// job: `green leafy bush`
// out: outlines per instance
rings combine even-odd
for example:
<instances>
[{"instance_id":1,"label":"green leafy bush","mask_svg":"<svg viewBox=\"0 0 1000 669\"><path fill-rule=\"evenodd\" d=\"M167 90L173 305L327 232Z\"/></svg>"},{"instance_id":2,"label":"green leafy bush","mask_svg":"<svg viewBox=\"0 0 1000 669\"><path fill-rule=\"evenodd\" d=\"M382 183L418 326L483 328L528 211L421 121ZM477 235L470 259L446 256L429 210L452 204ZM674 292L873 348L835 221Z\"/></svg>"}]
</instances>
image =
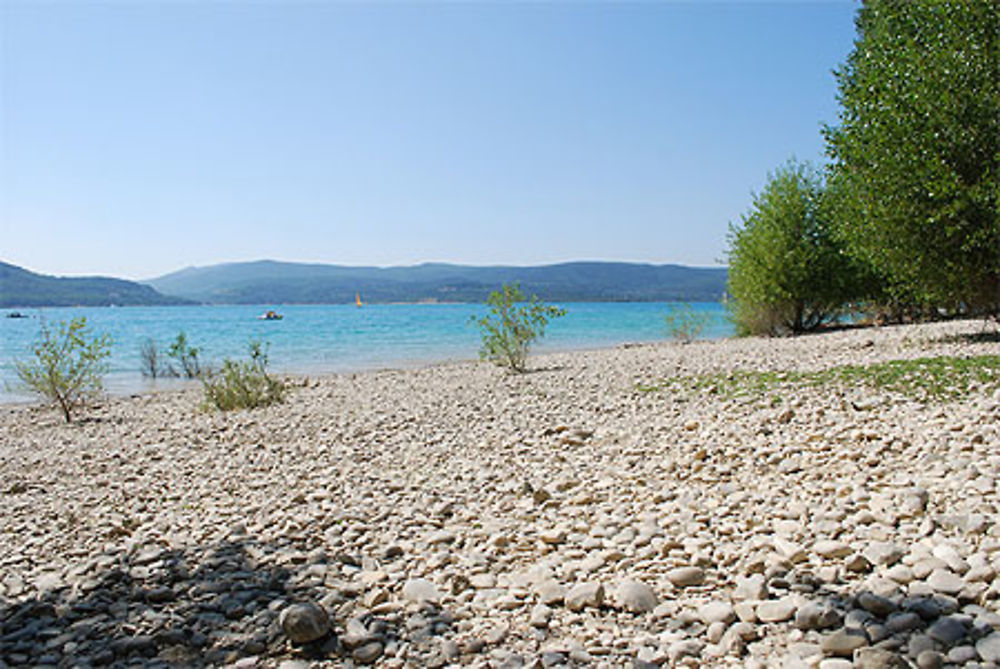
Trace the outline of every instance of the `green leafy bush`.
<instances>
[{"instance_id":1,"label":"green leafy bush","mask_svg":"<svg viewBox=\"0 0 1000 669\"><path fill-rule=\"evenodd\" d=\"M667 332L670 337L683 343L689 343L695 340L704 332L709 320L706 314L696 312L690 304L684 303L671 306L664 318Z\"/></svg>"},{"instance_id":2,"label":"green leafy bush","mask_svg":"<svg viewBox=\"0 0 1000 669\"><path fill-rule=\"evenodd\" d=\"M251 342L249 346L249 359L241 361L225 359L218 372L211 372L202 376L206 405L225 411L237 409L262 407L284 401L287 387L282 381L271 376L267 373L268 357L265 345L260 342Z\"/></svg>"},{"instance_id":3,"label":"green leafy bush","mask_svg":"<svg viewBox=\"0 0 1000 669\"><path fill-rule=\"evenodd\" d=\"M74 410L84 405L103 389L103 375L109 370L105 359L110 355L111 340L107 333L92 337L87 329L85 317L73 318L69 323L61 322L53 332L43 320L41 327L39 341L34 348L34 357L24 361L15 361L16 372L21 382L31 391L41 395L59 407L67 423L71 422Z\"/></svg>"},{"instance_id":4,"label":"green leafy bush","mask_svg":"<svg viewBox=\"0 0 1000 669\"><path fill-rule=\"evenodd\" d=\"M728 290L730 299L727 304L739 335L798 333L813 330L834 318L856 290L856 271L835 240L830 219L832 200L816 172L807 165L790 162L769 177L763 192L755 197L750 211L742 217L742 225L730 227L728 256L729 264Z\"/></svg>"},{"instance_id":5,"label":"green leafy bush","mask_svg":"<svg viewBox=\"0 0 1000 669\"><path fill-rule=\"evenodd\" d=\"M168 349L168 355L176 361L180 369L180 374L187 378L199 378L211 371L199 360L200 349L190 346L184 332L180 332L175 340ZM176 371L170 368L172 377L178 375Z\"/></svg>"},{"instance_id":6,"label":"green leafy bush","mask_svg":"<svg viewBox=\"0 0 1000 669\"><path fill-rule=\"evenodd\" d=\"M480 357L519 373L526 371L526 363L529 350L533 341L542 337L549 320L565 315L566 310L545 304L534 295L528 302L517 283L503 285L499 291L491 292L487 300L490 311L489 315L474 320L480 328L482 339Z\"/></svg>"}]
</instances>

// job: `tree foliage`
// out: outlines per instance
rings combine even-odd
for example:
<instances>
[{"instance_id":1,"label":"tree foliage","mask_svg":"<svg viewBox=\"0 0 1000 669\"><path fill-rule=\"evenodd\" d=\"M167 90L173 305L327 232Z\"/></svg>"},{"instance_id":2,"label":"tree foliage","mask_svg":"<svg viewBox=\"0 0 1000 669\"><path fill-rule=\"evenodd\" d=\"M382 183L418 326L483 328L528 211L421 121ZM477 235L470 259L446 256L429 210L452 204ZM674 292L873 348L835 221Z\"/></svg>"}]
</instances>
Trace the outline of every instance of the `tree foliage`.
<instances>
[{"instance_id":1,"label":"tree foliage","mask_svg":"<svg viewBox=\"0 0 1000 669\"><path fill-rule=\"evenodd\" d=\"M836 71L841 107L839 125L825 128L829 155L834 159L833 177L849 200L840 228L851 254L865 263L882 282L886 298L912 315L925 316L941 309L956 313L984 310L996 312L1000 299L1000 85L1000 3L995 0L946 0L919 2L871 0L861 8L856 19L857 41L845 64Z\"/></svg>"},{"instance_id":2,"label":"tree foliage","mask_svg":"<svg viewBox=\"0 0 1000 669\"><path fill-rule=\"evenodd\" d=\"M806 165L791 161L769 176L762 193L755 196L750 210L742 218L742 226L730 226L728 257L729 262L728 305L739 334L776 334L805 332L816 328L832 319L852 294L854 270L836 242L831 229L829 214L832 204L816 171Z\"/></svg>"},{"instance_id":3,"label":"tree foliage","mask_svg":"<svg viewBox=\"0 0 1000 669\"><path fill-rule=\"evenodd\" d=\"M110 337L106 334L91 337L84 317L77 317L68 322L60 322L55 331L51 330L46 323L42 322L39 341L33 349L34 357L28 360L15 361L16 372L20 380L29 390L43 396L58 406L67 422L71 422L73 412L100 392L103 387L103 376L108 370L106 359L110 354Z\"/></svg>"},{"instance_id":4,"label":"tree foliage","mask_svg":"<svg viewBox=\"0 0 1000 669\"><path fill-rule=\"evenodd\" d=\"M482 341L480 357L517 372L525 372L528 353L533 341L543 336L549 320L565 315L566 311L558 307L544 304L534 295L528 302L517 283L503 285L499 291L491 292L487 300L491 314L474 321L480 326Z\"/></svg>"}]
</instances>

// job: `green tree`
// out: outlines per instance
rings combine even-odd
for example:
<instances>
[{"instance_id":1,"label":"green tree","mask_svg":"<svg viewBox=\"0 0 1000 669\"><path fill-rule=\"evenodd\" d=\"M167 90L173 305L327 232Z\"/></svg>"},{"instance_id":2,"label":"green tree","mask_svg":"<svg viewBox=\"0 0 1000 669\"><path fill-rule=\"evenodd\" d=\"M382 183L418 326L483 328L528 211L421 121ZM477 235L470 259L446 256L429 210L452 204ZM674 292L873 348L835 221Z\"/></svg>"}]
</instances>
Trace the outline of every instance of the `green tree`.
<instances>
[{"instance_id":1,"label":"green tree","mask_svg":"<svg viewBox=\"0 0 1000 669\"><path fill-rule=\"evenodd\" d=\"M884 296L898 311L914 316L935 315L940 308L956 314L985 310L996 313L1000 302L1000 3L996 0L932 0L914 1L871 0L863 5L856 18L857 41L845 64L836 71L841 107L838 124L824 129L834 178L850 201L839 227L849 252L869 267L882 286Z\"/></svg>"},{"instance_id":2,"label":"green tree","mask_svg":"<svg viewBox=\"0 0 1000 669\"><path fill-rule=\"evenodd\" d=\"M549 320L565 315L566 311L561 308L544 304L534 295L528 302L517 283L503 285L499 291L491 292L487 300L491 314L474 320L480 328L482 339L480 357L520 373L526 371L526 361L531 344L537 339L542 337Z\"/></svg>"},{"instance_id":3,"label":"green tree","mask_svg":"<svg viewBox=\"0 0 1000 669\"><path fill-rule=\"evenodd\" d=\"M67 423L71 422L74 409L84 405L102 390L104 376L108 369L106 359L110 354L110 337L106 334L91 337L84 317L77 317L68 322L60 322L56 330L52 331L44 321L41 326L39 340L33 350L34 358L15 362L16 373L23 384L31 391L41 395L59 407Z\"/></svg>"},{"instance_id":4,"label":"green tree","mask_svg":"<svg viewBox=\"0 0 1000 669\"><path fill-rule=\"evenodd\" d=\"M755 196L749 212L742 217L742 226L730 225L728 257L729 265L728 292L730 298L727 305L740 335L799 333L815 329L834 318L853 291L853 269L833 237L829 217L831 205L820 176L808 165L791 161L770 176L762 193Z\"/></svg>"}]
</instances>

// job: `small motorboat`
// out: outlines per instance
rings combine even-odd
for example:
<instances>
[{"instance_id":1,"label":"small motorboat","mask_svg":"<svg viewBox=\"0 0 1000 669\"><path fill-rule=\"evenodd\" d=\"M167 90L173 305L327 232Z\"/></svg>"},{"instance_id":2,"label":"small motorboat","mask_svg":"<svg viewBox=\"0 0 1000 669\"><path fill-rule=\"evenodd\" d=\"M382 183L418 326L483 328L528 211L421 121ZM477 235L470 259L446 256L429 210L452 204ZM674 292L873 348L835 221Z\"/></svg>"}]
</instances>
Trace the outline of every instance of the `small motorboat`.
<instances>
[{"instance_id":1,"label":"small motorboat","mask_svg":"<svg viewBox=\"0 0 1000 669\"><path fill-rule=\"evenodd\" d=\"M24 319L29 318L29 316L18 311L11 311L6 314L6 318L17 319Z\"/></svg>"},{"instance_id":2,"label":"small motorboat","mask_svg":"<svg viewBox=\"0 0 1000 669\"><path fill-rule=\"evenodd\" d=\"M263 314L258 317L259 320L269 320L267 321L281 320L284 316L272 310L269 310Z\"/></svg>"}]
</instances>

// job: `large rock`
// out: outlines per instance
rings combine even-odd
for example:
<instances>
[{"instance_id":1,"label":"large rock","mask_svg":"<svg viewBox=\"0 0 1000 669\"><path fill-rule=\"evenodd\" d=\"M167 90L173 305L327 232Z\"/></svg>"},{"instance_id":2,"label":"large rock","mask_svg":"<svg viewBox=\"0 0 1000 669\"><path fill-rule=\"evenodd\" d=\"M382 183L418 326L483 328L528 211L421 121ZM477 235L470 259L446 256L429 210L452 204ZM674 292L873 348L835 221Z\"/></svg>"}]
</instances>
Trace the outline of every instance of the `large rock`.
<instances>
[{"instance_id":1,"label":"large rock","mask_svg":"<svg viewBox=\"0 0 1000 669\"><path fill-rule=\"evenodd\" d=\"M280 626L285 634L293 643L300 644L309 643L323 638L329 634L331 628L327 612L317 604L311 603L292 604L281 612L279 619Z\"/></svg>"}]
</instances>

